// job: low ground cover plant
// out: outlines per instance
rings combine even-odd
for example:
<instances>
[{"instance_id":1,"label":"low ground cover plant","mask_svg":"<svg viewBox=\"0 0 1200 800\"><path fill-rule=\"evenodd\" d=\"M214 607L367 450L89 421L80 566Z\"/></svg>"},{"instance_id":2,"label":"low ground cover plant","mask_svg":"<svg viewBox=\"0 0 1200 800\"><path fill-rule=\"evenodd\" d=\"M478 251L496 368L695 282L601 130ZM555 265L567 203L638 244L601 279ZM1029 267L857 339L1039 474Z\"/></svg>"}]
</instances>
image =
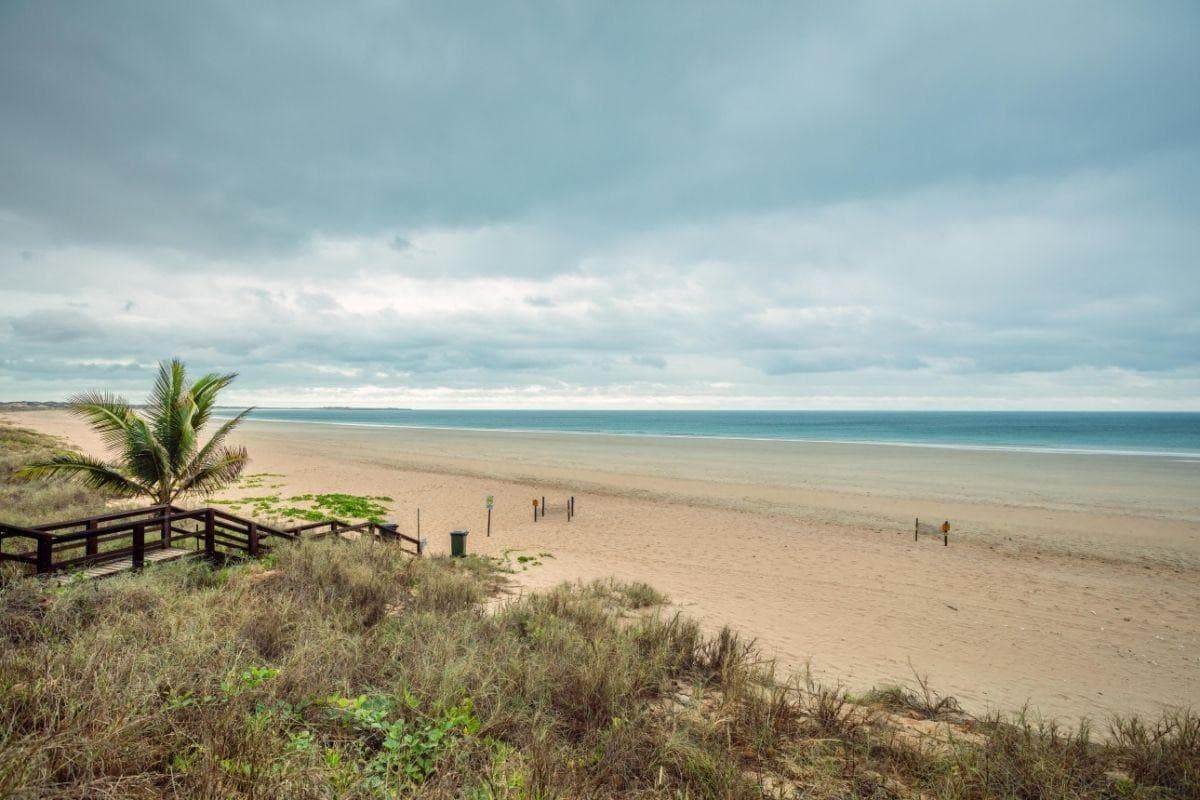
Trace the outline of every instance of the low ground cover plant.
<instances>
[{"instance_id":1,"label":"low ground cover plant","mask_svg":"<svg viewBox=\"0 0 1200 800\"><path fill-rule=\"evenodd\" d=\"M393 498L385 496L368 496L343 493L332 493L316 494L309 493L285 497L279 494L219 499L213 501L217 504L226 506L236 513L243 513L266 519L290 521L321 521L333 518L343 520L385 522L389 512L388 504L393 503ZM262 485L251 482L242 488L247 488Z\"/></svg>"}]
</instances>

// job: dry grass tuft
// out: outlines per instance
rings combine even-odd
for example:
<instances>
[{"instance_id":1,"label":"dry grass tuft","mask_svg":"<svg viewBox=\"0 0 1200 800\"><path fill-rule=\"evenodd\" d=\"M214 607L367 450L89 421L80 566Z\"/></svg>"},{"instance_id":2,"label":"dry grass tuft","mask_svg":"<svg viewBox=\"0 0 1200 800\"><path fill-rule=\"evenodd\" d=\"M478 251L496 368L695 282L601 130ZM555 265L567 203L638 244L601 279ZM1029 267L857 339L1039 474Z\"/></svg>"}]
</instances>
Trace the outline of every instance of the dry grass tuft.
<instances>
[{"instance_id":1,"label":"dry grass tuft","mask_svg":"<svg viewBox=\"0 0 1200 800\"><path fill-rule=\"evenodd\" d=\"M961 720L967 718L955 697L940 695L931 688L928 676L920 675L914 668L913 672L917 689L896 685L887 685L873 689L861 698L861 702L893 712L907 712L918 718L930 720L940 720L944 719Z\"/></svg>"}]
</instances>

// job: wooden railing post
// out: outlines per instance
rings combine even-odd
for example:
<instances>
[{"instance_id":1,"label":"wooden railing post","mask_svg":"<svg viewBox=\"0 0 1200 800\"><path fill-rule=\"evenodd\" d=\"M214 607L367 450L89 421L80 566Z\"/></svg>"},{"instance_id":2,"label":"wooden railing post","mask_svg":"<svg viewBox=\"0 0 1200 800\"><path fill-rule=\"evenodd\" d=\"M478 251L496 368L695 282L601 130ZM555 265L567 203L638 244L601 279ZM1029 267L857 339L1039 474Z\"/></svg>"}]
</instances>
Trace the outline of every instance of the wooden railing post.
<instances>
[{"instance_id":1,"label":"wooden railing post","mask_svg":"<svg viewBox=\"0 0 1200 800\"><path fill-rule=\"evenodd\" d=\"M248 525L248 548L249 554L253 557L259 556L259 540L257 523L251 521Z\"/></svg>"},{"instance_id":2,"label":"wooden railing post","mask_svg":"<svg viewBox=\"0 0 1200 800\"><path fill-rule=\"evenodd\" d=\"M215 514L214 509L210 508L205 510L204 531L204 547L206 555L210 558L215 557Z\"/></svg>"},{"instance_id":3,"label":"wooden railing post","mask_svg":"<svg viewBox=\"0 0 1200 800\"><path fill-rule=\"evenodd\" d=\"M137 523L133 529L133 542L132 567L135 571L139 570L143 567L145 559L145 527L144 523Z\"/></svg>"},{"instance_id":4,"label":"wooden railing post","mask_svg":"<svg viewBox=\"0 0 1200 800\"><path fill-rule=\"evenodd\" d=\"M98 544L96 534L90 534L86 540L86 555L90 556L98 554ZM97 522L93 519L86 522L86 529L89 531L95 531L97 528Z\"/></svg>"},{"instance_id":5,"label":"wooden railing post","mask_svg":"<svg viewBox=\"0 0 1200 800\"><path fill-rule=\"evenodd\" d=\"M36 568L38 574L50 573L53 569L53 559L52 548L54 540L52 534L39 534L37 541L37 563Z\"/></svg>"}]
</instances>

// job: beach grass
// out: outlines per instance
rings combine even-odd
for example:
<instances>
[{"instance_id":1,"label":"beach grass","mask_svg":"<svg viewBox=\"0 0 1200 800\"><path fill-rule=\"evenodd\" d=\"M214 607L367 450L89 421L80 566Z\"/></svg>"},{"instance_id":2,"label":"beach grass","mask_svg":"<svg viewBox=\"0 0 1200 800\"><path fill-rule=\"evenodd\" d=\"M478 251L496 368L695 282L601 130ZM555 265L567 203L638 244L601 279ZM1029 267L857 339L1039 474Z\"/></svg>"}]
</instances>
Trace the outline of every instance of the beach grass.
<instances>
[{"instance_id":1,"label":"beach grass","mask_svg":"<svg viewBox=\"0 0 1200 800\"><path fill-rule=\"evenodd\" d=\"M42 433L0 421L0 520L9 524L24 526L84 517L104 512L113 497L76 483L44 478L28 480L15 478L16 471L30 462L47 457L56 452L73 449L66 443Z\"/></svg>"},{"instance_id":2,"label":"beach grass","mask_svg":"<svg viewBox=\"0 0 1200 800\"><path fill-rule=\"evenodd\" d=\"M892 702L852 702L845 692L802 676L780 677L749 640L726 628L710 636L641 587L613 581L570 585L489 605L504 577L488 559L413 559L384 543L324 541L281 547L270 559L217 569L199 561L159 566L137 575L60 587L33 579L12 580L0 592L0 795L15 797L680 797L1010 797L1043 798L1190 797L1200 788L1200 718L1183 710L1153 722L1119 719L1104 742L1083 725L1067 730L1023 714L913 729Z\"/></svg>"}]
</instances>

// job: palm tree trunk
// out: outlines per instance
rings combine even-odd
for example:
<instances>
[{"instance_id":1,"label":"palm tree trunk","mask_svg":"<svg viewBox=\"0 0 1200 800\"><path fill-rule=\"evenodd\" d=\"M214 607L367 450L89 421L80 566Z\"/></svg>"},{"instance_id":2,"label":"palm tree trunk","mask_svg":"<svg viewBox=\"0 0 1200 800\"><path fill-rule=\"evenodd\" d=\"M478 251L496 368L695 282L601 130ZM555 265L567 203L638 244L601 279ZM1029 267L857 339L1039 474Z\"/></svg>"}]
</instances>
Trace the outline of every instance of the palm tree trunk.
<instances>
[{"instance_id":1,"label":"palm tree trunk","mask_svg":"<svg viewBox=\"0 0 1200 800\"><path fill-rule=\"evenodd\" d=\"M171 538L170 523L167 519L168 511L166 507L170 504L171 499L170 492L170 487L166 485L160 485L157 499L159 505L164 507L161 512L163 518L161 524L161 536L162 546L166 548L171 546Z\"/></svg>"}]
</instances>

